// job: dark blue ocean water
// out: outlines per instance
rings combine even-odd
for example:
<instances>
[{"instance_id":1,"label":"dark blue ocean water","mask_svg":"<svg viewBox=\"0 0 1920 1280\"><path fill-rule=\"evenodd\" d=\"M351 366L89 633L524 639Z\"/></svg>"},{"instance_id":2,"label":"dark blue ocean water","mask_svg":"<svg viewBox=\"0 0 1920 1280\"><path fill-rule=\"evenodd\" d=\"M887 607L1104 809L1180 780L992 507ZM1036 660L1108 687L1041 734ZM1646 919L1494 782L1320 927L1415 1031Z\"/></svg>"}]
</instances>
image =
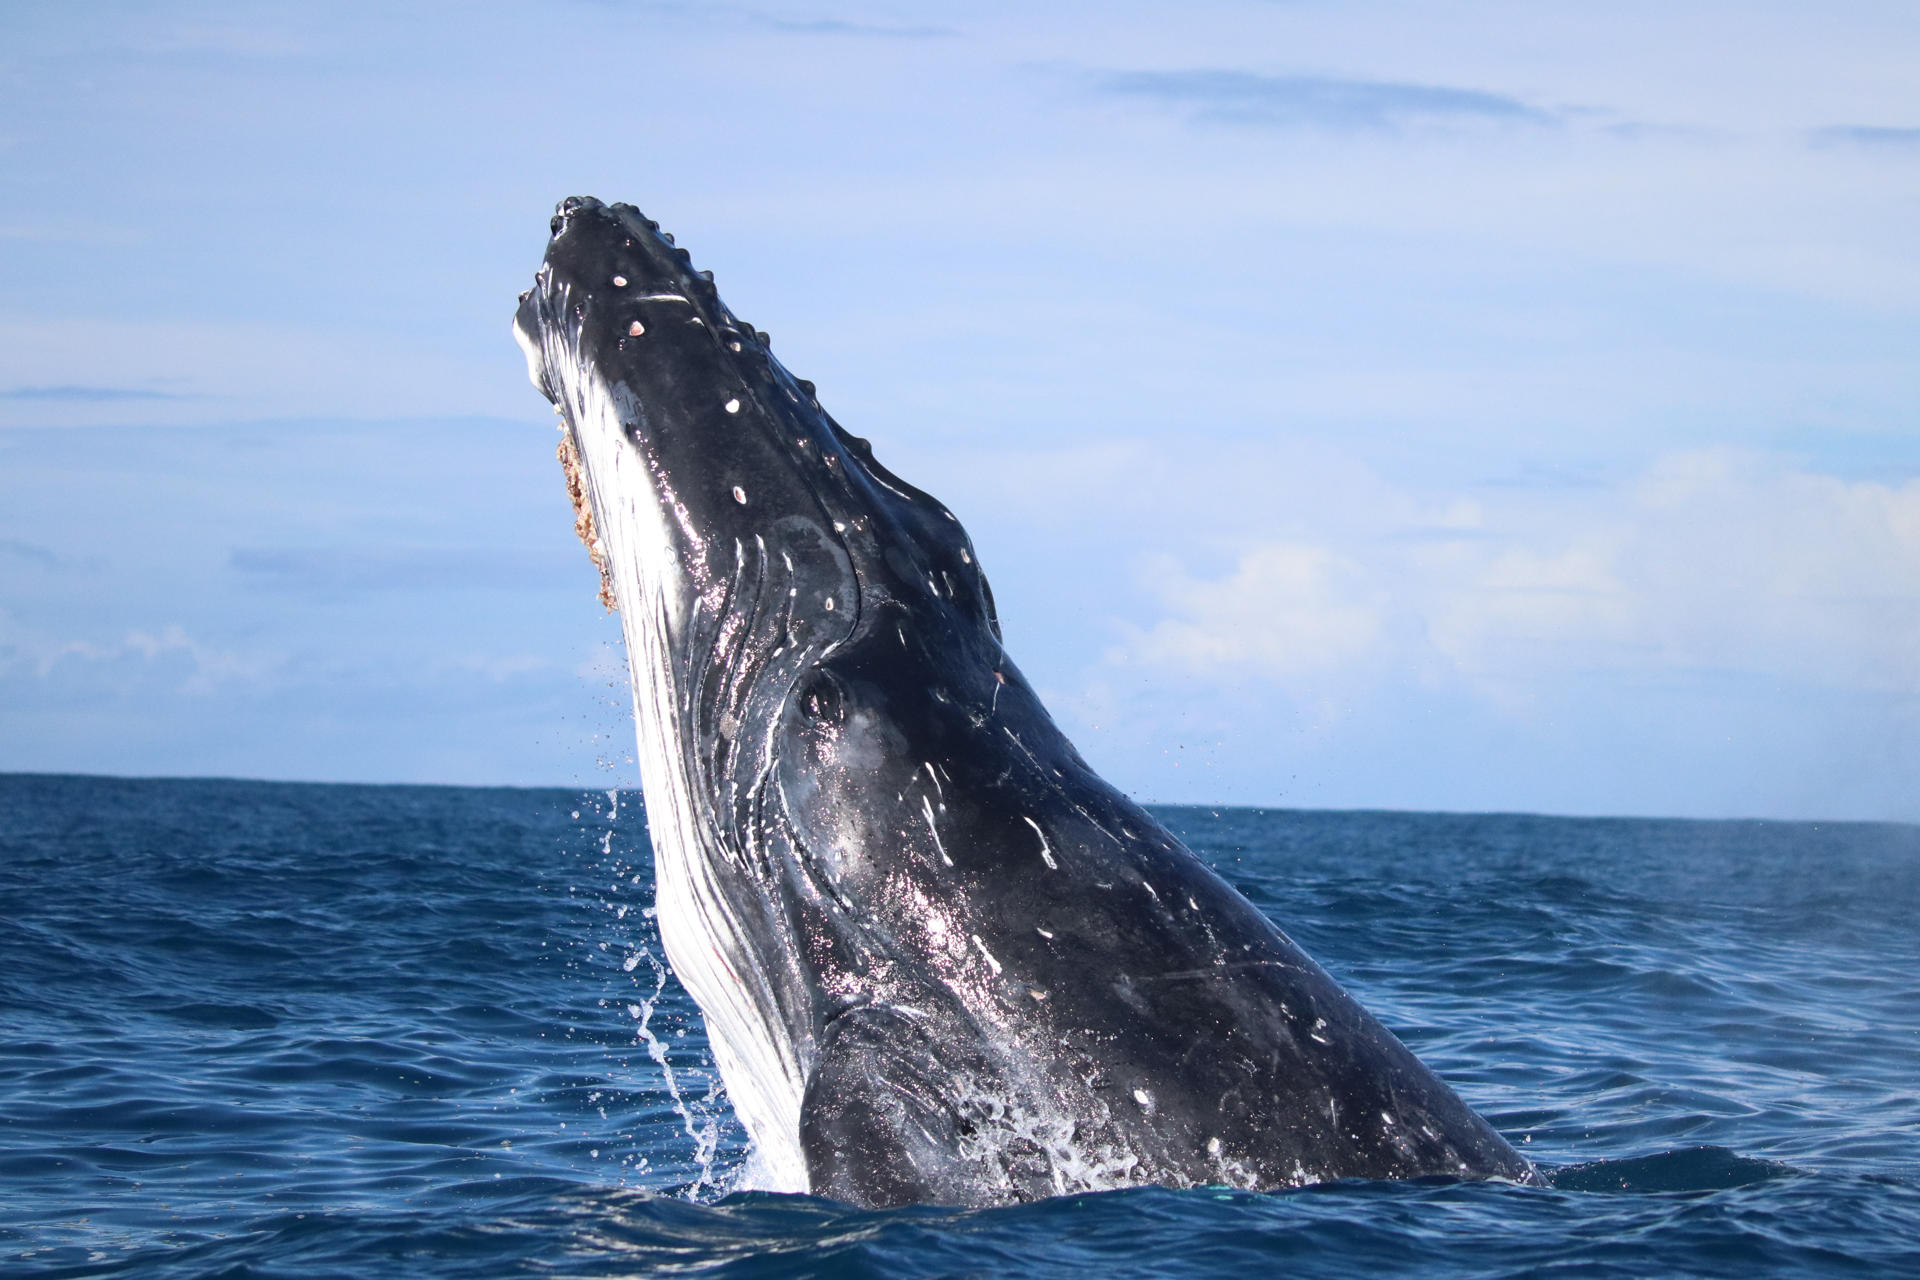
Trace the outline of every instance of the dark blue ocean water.
<instances>
[{"instance_id":1,"label":"dark blue ocean water","mask_svg":"<svg viewBox=\"0 0 1920 1280\"><path fill-rule=\"evenodd\" d=\"M1920 827L1175 809L1162 814L1547 1170L1553 1186L1348 1183L1268 1195L1147 1190L1072 1197L1004 1210L863 1212L822 1200L726 1191L742 1150L686 999L658 964L641 808L628 794L0 776L0 1274L10 1276L1037 1275L1165 1276L1920 1275Z\"/></svg>"}]
</instances>

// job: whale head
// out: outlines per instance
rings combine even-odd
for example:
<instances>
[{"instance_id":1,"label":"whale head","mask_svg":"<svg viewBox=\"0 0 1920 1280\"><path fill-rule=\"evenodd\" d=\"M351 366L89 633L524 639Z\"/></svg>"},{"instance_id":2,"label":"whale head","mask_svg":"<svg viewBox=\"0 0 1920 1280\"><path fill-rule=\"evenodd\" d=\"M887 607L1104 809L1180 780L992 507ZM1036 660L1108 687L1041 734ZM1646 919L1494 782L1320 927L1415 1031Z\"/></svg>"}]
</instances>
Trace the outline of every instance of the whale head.
<instances>
[{"instance_id":1,"label":"whale head","mask_svg":"<svg viewBox=\"0 0 1920 1280\"><path fill-rule=\"evenodd\" d=\"M904 610L999 641L991 594L962 527L945 507L880 466L866 441L843 430L821 407L811 383L793 376L771 354L767 335L736 318L720 300L711 273L693 269L689 254L632 206L573 196L560 204L536 286L522 294L514 325L534 385L556 405L585 474L599 558L607 561L608 541L646 537L638 582L613 583L614 599L625 610L630 587L659 603L678 643L704 615L701 598L742 582L743 565L768 553L767 584L784 578L785 602L775 611L792 636L789 652L817 653L859 627L864 606Z\"/></svg>"},{"instance_id":2,"label":"whale head","mask_svg":"<svg viewBox=\"0 0 1920 1280\"><path fill-rule=\"evenodd\" d=\"M574 197L558 206L544 262L514 321L534 385L556 405L579 526L621 616L629 656L662 939L674 971L701 1008L728 1092L757 1149L759 1185L868 1203L994 1203L1143 1182L1276 1186L1341 1176L1526 1175L1527 1164L1264 916L1081 759L1004 651L989 588L965 531L947 508L886 470L720 301L710 276L633 207Z\"/></svg>"}]
</instances>

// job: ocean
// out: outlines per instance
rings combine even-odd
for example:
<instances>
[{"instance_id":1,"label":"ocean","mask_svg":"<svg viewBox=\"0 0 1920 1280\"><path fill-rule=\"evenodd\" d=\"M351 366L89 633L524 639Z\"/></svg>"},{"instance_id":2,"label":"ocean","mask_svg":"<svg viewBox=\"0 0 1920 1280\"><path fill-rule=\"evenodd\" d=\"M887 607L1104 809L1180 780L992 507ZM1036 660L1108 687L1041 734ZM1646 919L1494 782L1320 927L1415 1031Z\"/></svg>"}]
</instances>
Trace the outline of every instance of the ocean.
<instances>
[{"instance_id":1,"label":"ocean","mask_svg":"<svg viewBox=\"0 0 1920 1280\"><path fill-rule=\"evenodd\" d=\"M693 1011L660 959L642 807L636 793L0 775L0 1274L10 1277L1017 1276L1696 1276L1920 1274L1920 827L1172 808L1157 814L1292 935L1545 1171L1551 1185L1345 1182L1274 1194L1150 1189L1072 1196L1006 1209L862 1211L829 1201L732 1189L745 1154Z\"/></svg>"}]
</instances>

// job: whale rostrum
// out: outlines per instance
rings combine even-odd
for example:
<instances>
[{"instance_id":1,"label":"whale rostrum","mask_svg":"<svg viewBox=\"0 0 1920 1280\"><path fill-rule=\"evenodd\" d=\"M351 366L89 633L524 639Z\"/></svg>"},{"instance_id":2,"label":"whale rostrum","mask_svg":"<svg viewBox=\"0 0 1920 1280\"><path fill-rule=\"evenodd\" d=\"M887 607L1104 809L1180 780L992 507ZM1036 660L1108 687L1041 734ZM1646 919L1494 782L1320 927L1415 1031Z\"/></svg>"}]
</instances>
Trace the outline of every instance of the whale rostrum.
<instances>
[{"instance_id":1,"label":"whale rostrum","mask_svg":"<svg viewBox=\"0 0 1920 1280\"><path fill-rule=\"evenodd\" d=\"M964 528L941 503L889 472L720 300L711 277L634 207L575 197L558 206L544 262L514 321L533 381L563 417L563 458L586 540L622 620L630 667L663 945L675 973L701 1008L729 1097L755 1145L760 1185L879 1206L916 1202L981 1205L1147 1183L1270 1189L1338 1178L1532 1177L1529 1163L1284 934L1140 807L1098 777L1057 727L1004 648L991 592Z\"/></svg>"}]
</instances>

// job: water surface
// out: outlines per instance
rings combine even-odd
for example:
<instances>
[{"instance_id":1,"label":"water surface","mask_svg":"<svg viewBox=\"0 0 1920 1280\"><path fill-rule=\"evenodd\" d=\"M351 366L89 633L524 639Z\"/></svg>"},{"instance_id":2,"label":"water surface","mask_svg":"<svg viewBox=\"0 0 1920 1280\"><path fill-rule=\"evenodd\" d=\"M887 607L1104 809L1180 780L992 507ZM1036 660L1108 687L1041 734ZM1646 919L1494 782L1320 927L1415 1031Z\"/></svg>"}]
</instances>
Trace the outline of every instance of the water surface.
<instances>
[{"instance_id":1,"label":"water surface","mask_svg":"<svg viewBox=\"0 0 1920 1280\"><path fill-rule=\"evenodd\" d=\"M1585 1275L1920 1274L1920 827L1179 809L1160 813L1552 1176L1553 1186L1340 1183L1277 1194L1139 1189L995 1210L860 1211L820 1199L728 1191L744 1153L690 1006L659 960L641 805L627 793L102 779L0 775L0 1260L9 1276L1021 1275Z\"/></svg>"}]
</instances>

